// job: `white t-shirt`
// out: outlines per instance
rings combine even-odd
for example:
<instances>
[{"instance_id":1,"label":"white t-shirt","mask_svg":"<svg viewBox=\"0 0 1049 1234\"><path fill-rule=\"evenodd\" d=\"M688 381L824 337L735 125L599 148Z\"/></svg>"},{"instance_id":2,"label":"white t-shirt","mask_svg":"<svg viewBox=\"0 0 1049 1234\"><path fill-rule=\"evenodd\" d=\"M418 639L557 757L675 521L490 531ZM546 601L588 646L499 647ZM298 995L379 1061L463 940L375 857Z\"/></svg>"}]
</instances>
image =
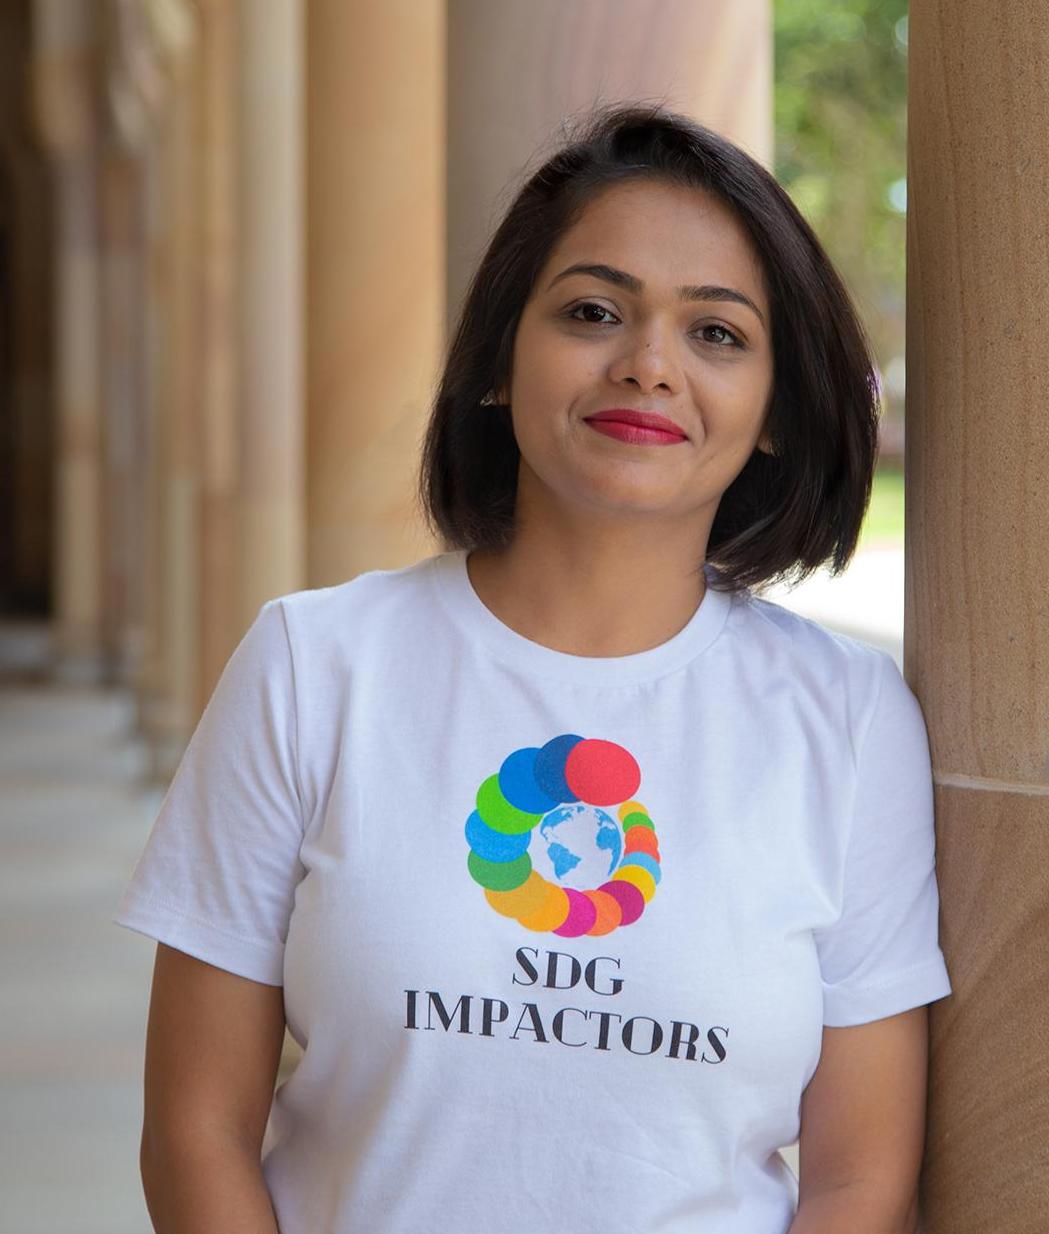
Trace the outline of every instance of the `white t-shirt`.
<instances>
[{"instance_id":1,"label":"white t-shirt","mask_svg":"<svg viewBox=\"0 0 1049 1234\"><path fill-rule=\"evenodd\" d=\"M785 1234L797 1206L797 1183L778 1150L798 1139L800 1097L820 1058L822 1026L857 1025L939 999L952 992L939 942L930 757L921 709L890 655L750 594L708 591L687 625L662 645L625 657L576 657L533 642L504 625L476 596L460 549L266 602L229 661L169 788L114 921L231 972L284 989L287 1024L305 1054L275 1095L261 1162L283 1234L416 1234L429 1230L667 1234Z\"/></svg>"}]
</instances>

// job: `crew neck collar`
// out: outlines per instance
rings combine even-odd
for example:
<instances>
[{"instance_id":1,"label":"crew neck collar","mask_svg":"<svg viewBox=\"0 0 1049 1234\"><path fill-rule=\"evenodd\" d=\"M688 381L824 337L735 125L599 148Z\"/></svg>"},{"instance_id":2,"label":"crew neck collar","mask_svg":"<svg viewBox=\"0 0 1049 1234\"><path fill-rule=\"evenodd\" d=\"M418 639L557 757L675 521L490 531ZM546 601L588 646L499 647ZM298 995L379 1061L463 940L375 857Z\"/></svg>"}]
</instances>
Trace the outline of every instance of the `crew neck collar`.
<instances>
[{"instance_id":1,"label":"crew neck collar","mask_svg":"<svg viewBox=\"0 0 1049 1234\"><path fill-rule=\"evenodd\" d=\"M503 623L481 600L470 581L466 561L469 550L461 549L436 554L430 558L430 574L445 609L471 641L484 645L495 657L538 677L579 684L599 686L629 685L650 681L682 667L704 651L720 634L732 603L732 595L710 586L710 574L706 567L707 586L702 600L685 626L669 639L652 648L624 656L592 657L565 653L528 639Z\"/></svg>"}]
</instances>

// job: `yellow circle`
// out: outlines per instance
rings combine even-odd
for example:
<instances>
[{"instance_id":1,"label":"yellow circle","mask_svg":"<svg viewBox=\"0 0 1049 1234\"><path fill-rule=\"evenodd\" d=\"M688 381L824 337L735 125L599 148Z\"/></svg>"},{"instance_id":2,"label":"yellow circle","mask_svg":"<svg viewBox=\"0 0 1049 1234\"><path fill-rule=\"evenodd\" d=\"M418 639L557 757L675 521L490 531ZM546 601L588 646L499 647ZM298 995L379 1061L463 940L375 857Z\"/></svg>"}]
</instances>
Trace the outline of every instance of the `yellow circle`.
<instances>
[{"instance_id":1,"label":"yellow circle","mask_svg":"<svg viewBox=\"0 0 1049 1234\"><path fill-rule=\"evenodd\" d=\"M612 876L613 880L619 879L629 882L640 890L647 904L651 900L655 892L656 884L652 875L641 866L633 865L625 865L616 870Z\"/></svg>"}]
</instances>

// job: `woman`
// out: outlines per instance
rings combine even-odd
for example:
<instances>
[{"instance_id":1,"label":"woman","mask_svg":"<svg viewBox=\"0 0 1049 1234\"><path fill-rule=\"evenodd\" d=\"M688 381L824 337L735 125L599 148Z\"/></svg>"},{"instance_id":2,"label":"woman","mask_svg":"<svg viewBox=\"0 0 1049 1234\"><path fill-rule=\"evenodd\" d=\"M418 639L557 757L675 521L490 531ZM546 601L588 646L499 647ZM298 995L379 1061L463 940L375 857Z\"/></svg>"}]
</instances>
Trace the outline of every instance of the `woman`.
<instances>
[{"instance_id":1,"label":"woman","mask_svg":"<svg viewBox=\"0 0 1049 1234\"><path fill-rule=\"evenodd\" d=\"M494 236L466 296L424 442L420 502L445 549L416 563L268 601L230 660L176 774L115 920L159 940L147 1044L142 1176L157 1230L281 1230L285 1234L580 1231L894 1234L915 1229L926 1088L926 1004L951 993L938 938L930 759L921 709L890 656L758 597L760 585L850 561L868 500L876 454L877 396L869 347L839 276L788 196L756 161L718 135L658 106L602 108L526 182ZM272 1094L284 1023L305 1052L294 1074ZM800 1189L777 1149L800 1138Z\"/></svg>"}]
</instances>

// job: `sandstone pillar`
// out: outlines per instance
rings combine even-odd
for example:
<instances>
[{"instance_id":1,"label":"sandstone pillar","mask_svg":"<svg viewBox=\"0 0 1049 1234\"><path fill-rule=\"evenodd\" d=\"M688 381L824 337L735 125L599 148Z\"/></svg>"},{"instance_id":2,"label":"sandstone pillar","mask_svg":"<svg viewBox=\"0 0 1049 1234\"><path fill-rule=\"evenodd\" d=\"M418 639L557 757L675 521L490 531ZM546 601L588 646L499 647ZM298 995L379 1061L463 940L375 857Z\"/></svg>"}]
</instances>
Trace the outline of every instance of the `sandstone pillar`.
<instances>
[{"instance_id":1,"label":"sandstone pillar","mask_svg":"<svg viewBox=\"0 0 1049 1234\"><path fill-rule=\"evenodd\" d=\"M114 675L119 679L134 678L137 667L135 653L136 615L134 609L136 583L145 567L139 499L141 455L136 438L142 393L140 328L142 307L137 232L140 224L141 190L136 157L112 146L103 152L101 171L101 307L102 383L105 411L102 580L104 641L114 660Z\"/></svg>"},{"instance_id":2,"label":"sandstone pillar","mask_svg":"<svg viewBox=\"0 0 1049 1234\"><path fill-rule=\"evenodd\" d=\"M236 101L240 126L236 146L237 188L238 369L239 431L236 444L240 473L237 595L240 631L247 627L263 600L305 586L304 551L305 513L304 336L305 22L303 0L238 0L236 40L239 54ZM344 117L331 117L342 139L348 141L354 125Z\"/></svg>"},{"instance_id":3,"label":"sandstone pillar","mask_svg":"<svg viewBox=\"0 0 1049 1234\"><path fill-rule=\"evenodd\" d=\"M192 271L196 240L195 74L199 52L199 21L196 8L185 0L145 2L153 83L149 103L153 122L144 158L144 217L146 389L142 421L147 504L143 513L146 542L142 668L140 679L141 722L150 739L154 774L163 781L173 772L199 711L193 675L198 643L197 586L199 525L196 446L199 410L196 398L200 348Z\"/></svg>"},{"instance_id":4,"label":"sandstone pillar","mask_svg":"<svg viewBox=\"0 0 1049 1234\"><path fill-rule=\"evenodd\" d=\"M429 550L413 509L413 479L431 384L435 379L443 328L445 227L444 204L444 3L440 0L399 0L379 5L363 0L311 0L308 9L309 238L308 242L309 582L313 587L335 583L368 568L402 565Z\"/></svg>"},{"instance_id":5,"label":"sandstone pillar","mask_svg":"<svg viewBox=\"0 0 1049 1234\"><path fill-rule=\"evenodd\" d=\"M47 614L55 584L52 557L54 404L52 383L54 314L53 187L50 167L37 130L26 119L26 68L33 60L33 12L30 4L0 5L0 244L5 246L5 277L0 292L0 328L9 345L0 365L0 399L6 400L0 411L0 604L8 613Z\"/></svg>"},{"instance_id":6,"label":"sandstone pillar","mask_svg":"<svg viewBox=\"0 0 1049 1234\"><path fill-rule=\"evenodd\" d=\"M228 657L245 628L244 605L240 598L240 553L238 545L239 440L237 263L238 231L237 0L208 0L201 4L201 55L197 145L200 164L200 226L197 262L202 355L197 394L201 407L199 450L200 479L199 654L196 669L196 692L202 706L210 695Z\"/></svg>"},{"instance_id":7,"label":"sandstone pillar","mask_svg":"<svg viewBox=\"0 0 1049 1234\"><path fill-rule=\"evenodd\" d=\"M136 684L142 671L143 625L143 586L147 571L147 547L143 533L147 470L144 464L143 406L146 395L144 205L143 153L149 140L149 114L135 67L144 39L141 7L118 0L109 0L103 15L106 115L100 159L100 248L101 284L100 339L105 432L103 500L103 640L113 660L115 679Z\"/></svg>"},{"instance_id":8,"label":"sandstone pillar","mask_svg":"<svg viewBox=\"0 0 1049 1234\"><path fill-rule=\"evenodd\" d=\"M55 394L56 398L53 635L56 676L97 682L107 672L101 644L102 575L101 566L102 541L101 494L102 419L99 344L98 176L97 155L101 101L96 86L98 53L93 7L87 0L35 0L33 12L34 86L37 124L54 165L56 224L55 247Z\"/></svg>"},{"instance_id":9,"label":"sandstone pillar","mask_svg":"<svg viewBox=\"0 0 1049 1234\"><path fill-rule=\"evenodd\" d=\"M912 0L909 25L909 74L905 672L927 715L935 776L942 939L955 993L931 1008L931 1077L927 1152L921 1190L927 1234L1032 1234L1045 1228L1049 1206L1049 1067L1049 745L1049 414L1045 408L1049 369L1045 324L1049 317L1049 73L1049 8L1036 0L992 7L975 0Z\"/></svg>"}]
</instances>

